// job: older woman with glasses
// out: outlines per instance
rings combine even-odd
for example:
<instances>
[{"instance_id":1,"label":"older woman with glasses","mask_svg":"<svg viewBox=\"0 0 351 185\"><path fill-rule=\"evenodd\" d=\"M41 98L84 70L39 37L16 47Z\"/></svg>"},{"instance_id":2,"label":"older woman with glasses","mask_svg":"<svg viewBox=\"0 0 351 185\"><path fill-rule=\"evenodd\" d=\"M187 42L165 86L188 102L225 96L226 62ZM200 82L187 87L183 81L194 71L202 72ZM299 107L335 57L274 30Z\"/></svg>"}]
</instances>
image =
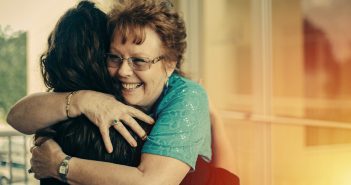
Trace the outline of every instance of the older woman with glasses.
<instances>
[{"instance_id":1,"label":"older woman with glasses","mask_svg":"<svg viewBox=\"0 0 351 185\"><path fill-rule=\"evenodd\" d=\"M145 1L125 1L125 6L117 8L112 11L108 25L111 41L109 52L105 54L108 72L116 84L120 86L119 93L127 106L115 106L121 104L109 95L89 90L82 90L69 93L62 93L40 94L26 98L13 107L9 115L8 122L17 129L26 133L32 133L39 129L49 126L57 122L83 114L98 127L102 135L107 151L112 153L112 147L108 132L112 125L133 147L138 145L124 125L130 127L142 138L147 140L143 146L140 164L135 167L83 159L66 155L55 141L49 140L32 150L32 171L36 173L36 178L53 177L64 180L71 184L179 184L191 168L194 170L198 156L208 162L211 158L211 134L207 95L203 88L198 84L187 79L182 76L181 66L186 45L185 40L186 36L184 23L168 1L149 0ZM145 132L132 117L140 118L147 122L152 123L152 119L130 107L137 108L155 119L156 123L147 137ZM36 104L37 109L26 109Z\"/></svg>"}]
</instances>

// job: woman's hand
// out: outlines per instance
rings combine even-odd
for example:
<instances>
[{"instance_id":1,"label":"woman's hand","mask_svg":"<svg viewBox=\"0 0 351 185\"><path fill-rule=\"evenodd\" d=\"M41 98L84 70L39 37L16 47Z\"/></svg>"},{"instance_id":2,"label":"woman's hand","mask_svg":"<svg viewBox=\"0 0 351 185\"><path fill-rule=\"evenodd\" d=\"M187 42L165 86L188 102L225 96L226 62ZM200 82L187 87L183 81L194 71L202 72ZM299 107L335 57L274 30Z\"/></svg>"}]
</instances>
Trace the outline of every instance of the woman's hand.
<instances>
[{"instance_id":1,"label":"woman's hand","mask_svg":"<svg viewBox=\"0 0 351 185\"><path fill-rule=\"evenodd\" d=\"M123 136L130 145L136 147L137 143L128 131L124 125L126 125L132 129L138 136L142 138L146 138L146 133L134 118L136 118L149 124L153 124L154 120L153 119L134 107L128 106L118 101L111 95L93 91L84 90L80 91L71 98L71 111L73 115L78 115L82 113L98 127L102 136L106 149L110 154L113 149L111 141L109 135L109 128L112 126Z\"/></svg>"},{"instance_id":2,"label":"woman's hand","mask_svg":"<svg viewBox=\"0 0 351 185\"><path fill-rule=\"evenodd\" d=\"M63 152L60 147L54 140L50 139L38 138L34 147L31 148L32 157L30 161L31 165L31 170L34 174L34 177L37 179L52 177L59 179L58 171L58 167L61 162L62 162L66 155ZM36 143L39 141L43 141L43 143Z\"/></svg>"}]
</instances>

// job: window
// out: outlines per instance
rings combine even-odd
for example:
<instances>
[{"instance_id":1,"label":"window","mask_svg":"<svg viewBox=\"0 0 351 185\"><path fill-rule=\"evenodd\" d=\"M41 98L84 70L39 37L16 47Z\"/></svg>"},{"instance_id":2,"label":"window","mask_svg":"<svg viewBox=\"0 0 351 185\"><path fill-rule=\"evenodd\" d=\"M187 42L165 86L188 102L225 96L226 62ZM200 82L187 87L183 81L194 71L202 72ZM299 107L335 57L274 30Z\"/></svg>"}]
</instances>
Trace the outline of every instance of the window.
<instances>
[{"instance_id":1,"label":"window","mask_svg":"<svg viewBox=\"0 0 351 185\"><path fill-rule=\"evenodd\" d=\"M346 177L351 161L347 156L351 155L351 102L351 86L349 82L351 71L350 36L351 2L346 0L220 0L216 1L206 0L201 1L195 0L190 2L178 0L189 7L180 6L188 22L189 45L197 44L200 49L198 53L187 53L197 60L197 75L202 77L209 93L219 107L236 154L238 173L243 184L258 185L284 184L288 185L317 184L347 184L351 182ZM195 3L199 8L195 11L191 8ZM194 19L199 20L199 24L192 24Z\"/></svg>"},{"instance_id":2,"label":"window","mask_svg":"<svg viewBox=\"0 0 351 185\"><path fill-rule=\"evenodd\" d=\"M0 82L1 86L0 91L0 122L4 123L6 114L10 108L17 100L26 95L27 86L26 79L27 73L26 66L27 50L26 46L27 40L27 36L26 32L20 31L11 32L11 27L7 26L0 25L0 71L1 75Z\"/></svg>"}]
</instances>

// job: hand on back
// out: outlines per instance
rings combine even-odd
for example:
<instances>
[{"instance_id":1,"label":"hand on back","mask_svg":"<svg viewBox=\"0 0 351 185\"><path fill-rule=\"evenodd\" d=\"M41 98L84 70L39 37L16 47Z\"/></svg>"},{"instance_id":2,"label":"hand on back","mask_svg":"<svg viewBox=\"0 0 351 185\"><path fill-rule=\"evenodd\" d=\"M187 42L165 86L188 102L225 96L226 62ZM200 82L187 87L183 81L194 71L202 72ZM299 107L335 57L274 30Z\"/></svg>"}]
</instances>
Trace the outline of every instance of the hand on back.
<instances>
[{"instance_id":1,"label":"hand on back","mask_svg":"<svg viewBox=\"0 0 351 185\"><path fill-rule=\"evenodd\" d=\"M130 145L136 147L137 143L126 128L127 125L129 127L140 137L145 139L146 133L138 123L135 118L145 122L146 123L151 124L155 123L153 119L141 111L133 107L124 104L118 101L111 95L93 91L84 90L79 92L74 96L78 97L75 102L72 98L72 109L77 109L83 114L99 128L101 134L107 151L111 153L113 149L111 141L109 135L109 128L112 126L123 136Z\"/></svg>"}]
</instances>

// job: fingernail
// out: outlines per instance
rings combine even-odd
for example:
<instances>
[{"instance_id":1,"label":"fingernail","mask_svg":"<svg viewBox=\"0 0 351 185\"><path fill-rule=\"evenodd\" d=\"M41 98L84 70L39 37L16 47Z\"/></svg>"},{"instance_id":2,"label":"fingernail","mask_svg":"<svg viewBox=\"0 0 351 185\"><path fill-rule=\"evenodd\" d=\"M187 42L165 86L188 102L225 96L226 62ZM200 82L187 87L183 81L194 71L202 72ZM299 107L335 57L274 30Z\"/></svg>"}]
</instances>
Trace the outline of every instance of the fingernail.
<instances>
[{"instance_id":1,"label":"fingernail","mask_svg":"<svg viewBox=\"0 0 351 185\"><path fill-rule=\"evenodd\" d=\"M135 142L133 142L132 145L133 147L137 147L137 143Z\"/></svg>"}]
</instances>

